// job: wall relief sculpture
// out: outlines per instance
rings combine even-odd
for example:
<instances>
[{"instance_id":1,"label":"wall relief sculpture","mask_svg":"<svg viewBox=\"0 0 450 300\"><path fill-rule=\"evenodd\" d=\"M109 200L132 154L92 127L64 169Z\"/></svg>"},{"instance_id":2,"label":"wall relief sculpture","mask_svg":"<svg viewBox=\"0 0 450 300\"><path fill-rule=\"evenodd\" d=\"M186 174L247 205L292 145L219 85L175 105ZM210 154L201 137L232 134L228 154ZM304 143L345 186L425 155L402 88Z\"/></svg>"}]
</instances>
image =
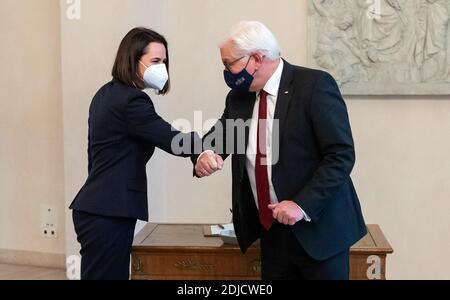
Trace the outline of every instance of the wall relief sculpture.
<instances>
[{"instance_id":1,"label":"wall relief sculpture","mask_svg":"<svg viewBox=\"0 0 450 300\"><path fill-rule=\"evenodd\" d=\"M448 45L450 12L450 0L309 0L309 65L329 71L336 79L344 94L349 95L450 95L450 53Z\"/></svg>"}]
</instances>

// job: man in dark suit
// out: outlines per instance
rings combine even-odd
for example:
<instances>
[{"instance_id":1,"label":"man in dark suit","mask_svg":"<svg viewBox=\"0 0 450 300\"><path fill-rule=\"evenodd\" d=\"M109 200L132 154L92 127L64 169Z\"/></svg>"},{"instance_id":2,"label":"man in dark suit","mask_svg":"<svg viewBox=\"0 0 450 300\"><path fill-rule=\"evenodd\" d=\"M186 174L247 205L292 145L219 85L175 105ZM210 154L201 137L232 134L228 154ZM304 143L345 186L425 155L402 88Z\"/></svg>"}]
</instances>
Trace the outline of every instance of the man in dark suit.
<instances>
[{"instance_id":1,"label":"man in dark suit","mask_svg":"<svg viewBox=\"0 0 450 300\"><path fill-rule=\"evenodd\" d=\"M367 233L359 202L350 175L355 162L354 144L345 103L333 78L325 72L294 66L281 59L278 44L272 33L260 22L240 22L233 29L229 39L221 46L221 54L224 66L225 81L232 90L228 94L224 113L212 130L204 138L204 153L192 157L196 175L200 177L208 176L222 168L223 161L232 154L232 177L233 224L241 249L245 253L249 246L259 238L261 239L262 279L349 279L349 248ZM236 131L245 133L235 135Z\"/></svg>"}]
</instances>

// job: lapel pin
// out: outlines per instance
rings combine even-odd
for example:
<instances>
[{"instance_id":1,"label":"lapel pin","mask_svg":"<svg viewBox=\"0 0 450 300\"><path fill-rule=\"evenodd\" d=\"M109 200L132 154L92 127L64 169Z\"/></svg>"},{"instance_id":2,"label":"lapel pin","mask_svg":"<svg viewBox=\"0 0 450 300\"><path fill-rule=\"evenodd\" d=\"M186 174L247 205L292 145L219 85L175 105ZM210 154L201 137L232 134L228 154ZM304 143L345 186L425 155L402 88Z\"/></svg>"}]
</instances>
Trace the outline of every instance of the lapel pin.
<instances>
[{"instance_id":1,"label":"lapel pin","mask_svg":"<svg viewBox=\"0 0 450 300\"><path fill-rule=\"evenodd\" d=\"M284 94L287 95L289 94L289 91L285 91Z\"/></svg>"}]
</instances>

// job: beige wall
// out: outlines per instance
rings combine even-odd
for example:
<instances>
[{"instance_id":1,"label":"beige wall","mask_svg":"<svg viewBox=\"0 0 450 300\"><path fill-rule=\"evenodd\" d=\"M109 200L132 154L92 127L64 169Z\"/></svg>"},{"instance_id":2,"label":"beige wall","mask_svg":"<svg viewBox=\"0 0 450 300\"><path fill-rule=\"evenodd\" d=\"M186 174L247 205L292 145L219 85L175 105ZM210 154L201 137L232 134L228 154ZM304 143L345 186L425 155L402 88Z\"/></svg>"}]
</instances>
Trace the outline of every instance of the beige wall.
<instances>
[{"instance_id":1,"label":"beige wall","mask_svg":"<svg viewBox=\"0 0 450 300\"><path fill-rule=\"evenodd\" d=\"M141 25L159 30L168 37L171 47L173 92L165 98L153 97L160 113L171 121L181 117L193 120L193 110L203 110L205 119L217 117L221 112L227 90L222 81L221 68L216 45L232 23L241 19L258 19L267 24L279 38L285 58L296 64L306 65L306 1L288 0L273 8L273 1L248 1L190 0L145 1L99 0L82 1L82 18L78 21L70 21L65 18L66 1L61 1L61 15L56 0L2 0L0 4L0 35L3 41L0 56L2 91L0 114L0 133L2 140L0 152L0 259L3 254L13 260L12 252L23 258L32 253L52 264L52 254L64 254L64 219L67 224L67 254L77 252L70 215L66 208L84 181L86 174L86 135L87 109L93 93L110 78L109 73L118 43L131 27ZM357 147L358 161L353 175L368 222L380 224L396 251L388 260L388 277L399 279L450 279L449 263L450 241L447 231L450 226L450 162L447 158L450 148L447 129L450 125L450 101L446 98L367 97L347 99ZM179 222L225 222L229 220L230 192L229 164L223 174L201 181L190 178L191 169L188 161L173 158L159 152L149 165L150 213L152 221ZM40 204L55 206L58 212L59 238L55 240L42 239L40 235ZM60 42L62 46L63 82L60 75ZM62 36L60 41L59 24L60 15L62 23ZM64 103L64 139L62 107ZM61 84L63 88L63 102L61 98Z\"/></svg>"},{"instance_id":2,"label":"beige wall","mask_svg":"<svg viewBox=\"0 0 450 300\"><path fill-rule=\"evenodd\" d=\"M0 259L18 261L18 257L26 258L30 262L34 262L43 257L51 261L51 254L61 254L65 252L63 162L63 131L61 90L59 6L57 1L47 0L1 0L0 5L0 35L1 39L0 64L1 99L0 104L0 133L1 139L0 154ZM41 205L49 205L54 207L58 214L58 240L41 239Z\"/></svg>"},{"instance_id":3,"label":"beige wall","mask_svg":"<svg viewBox=\"0 0 450 300\"><path fill-rule=\"evenodd\" d=\"M267 24L274 32L282 45L284 57L294 64L306 65L307 19L306 1L286 0L276 5L270 0L188 0L147 1L91 0L83 2L81 21L69 21L64 17L65 1L61 1L62 19L62 31L65 167L66 204L70 203L85 179L87 166L86 147L88 105L95 91L110 78L109 74L118 44L123 36L131 27L139 25L150 27L160 31L167 36L171 48L173 91L167 98L153 97L157 109L169 122L179 118L193 119L193 110L203 110L205 119L218 117L222 111L227 90L223 82L217 45L232 24L240 19L258 19ZM368 223L379 223L395 250L395 254L388 259L388 277L395 279L450 279L449 263L450 241L447 231L450 226L450 173L448 129L450 125L450 101L446 98L425 98L380 97L347 99L357 147L358 162L353 175ZM229 220L228 210L231 200L229 162L223 174L204 180L195 180L190 177L191 167L188 161L173 158L159 152L148 165L151 221L176 222L225 222ZM67 255L77 252L70 216L67 211Z\"/></svg>"},{"instance_id":4,"label":"beige wall","mask_svg":"<svg viewBox=\"0 0 450 300\"><path fill-rule=\"evenodd\" d=\"M450 127L450 102L447 98L436 99L416 98L409 100L405 98L353 100L348 101L357 148L358 161L353 175L365 213L368 222L380 224L396 252L389 260L389 277L399 279L433 278L450 279L450 263L448 259L450 251L450 236L448 232L450 225L450 161L447 156L450 151L450 143L448 131Z\"/></svg>"}]
</instances>

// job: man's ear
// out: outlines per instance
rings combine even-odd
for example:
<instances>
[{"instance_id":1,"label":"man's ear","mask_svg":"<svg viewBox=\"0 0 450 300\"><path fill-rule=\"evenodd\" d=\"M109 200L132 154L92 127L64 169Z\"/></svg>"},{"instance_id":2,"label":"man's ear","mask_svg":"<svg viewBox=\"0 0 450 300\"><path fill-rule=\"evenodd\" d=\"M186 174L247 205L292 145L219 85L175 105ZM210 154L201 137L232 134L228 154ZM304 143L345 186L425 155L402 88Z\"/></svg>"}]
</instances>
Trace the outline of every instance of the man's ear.
<instances>
[{"instance_id":1,"label":"man's ear","mask_svg":"<svg viewBox=\"0 0 450 300\"><path fill-rule=\"evenodd\" d=\"M258 52L254 54L253 53L253 57L255 61L255 66L258 70L260 68L264 58L265 57L264 54Z\"/></svg>"}]
</instances>

